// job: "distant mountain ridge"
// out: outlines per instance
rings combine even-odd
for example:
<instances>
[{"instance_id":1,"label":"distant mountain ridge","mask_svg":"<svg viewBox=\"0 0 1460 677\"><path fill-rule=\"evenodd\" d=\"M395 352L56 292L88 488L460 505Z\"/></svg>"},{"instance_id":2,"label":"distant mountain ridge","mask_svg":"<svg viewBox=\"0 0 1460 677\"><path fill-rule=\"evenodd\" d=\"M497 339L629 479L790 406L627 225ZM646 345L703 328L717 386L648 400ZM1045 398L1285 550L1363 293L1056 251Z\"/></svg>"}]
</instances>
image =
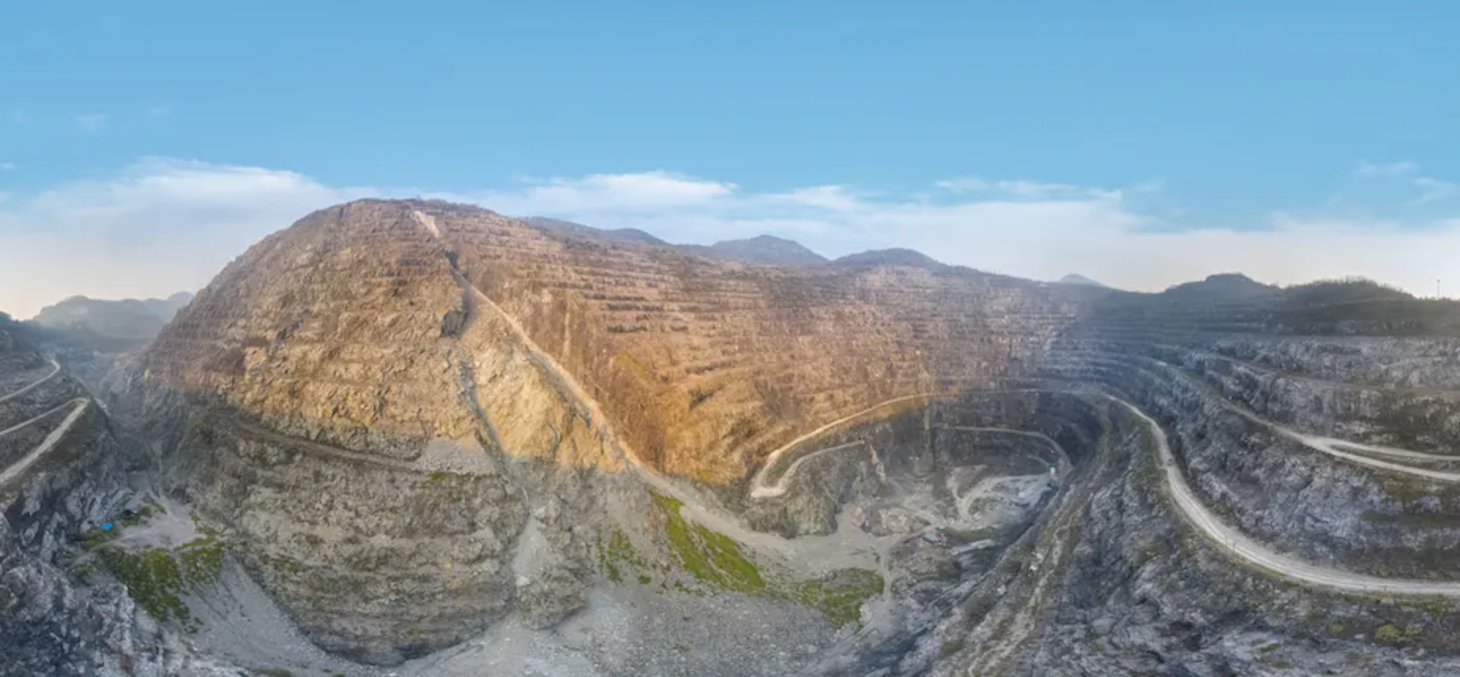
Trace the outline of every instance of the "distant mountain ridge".
<instances>
[{"instance_id":1,"label":"distant mountain ridge","mask_svg":"<svg viewBox=\"0 0 1460 677\"><path fill-rule=\"evenodd\" d=\"M166 298L107 300L73 296L42 309L31 321L36 325L58 332L74 342L108 352L139 346L154 337L175 315L194 298L189 292L179 292Z\"/></svg>"},{"instance_id":2,"label":"distant mountain ridge","mask_svg":"<svg viewBox=\"0 0 1460 677\"><path fill-rule=\"evenodd\" d=\"M755 265L777 265L784 266L819 265L829 262L826 258L795 241L769 235L761 235L750 238L719 241L712 245L672 244L644 231L636 229L602 229L574 222L547 217L531 216L519 219L536 228L558 235L594 235L615 240L667 246L700 256Z\"/></svg>"},{"instance_id":3,"label":"distant mountain ridge","mask_svg":"<svg viewBox=\"0 0 1460 677\"><path fill-rule=\"evenodd\" d=\"M1080 285L1104 288L1110 288L1109 286L1085 276L1078 274L1073 273L1065 275L1056 282L1062 284Z\"/></svg>"},{"instance_id":4,"label":"distant mountain ridge","mask_svg":"<svg viewBox=\"0 0 1460 677\"><path fill-rule=\"evenodd\" d=\"M714 258L737 261L755 265L779 265L783 266L816 265L827 263L826 258L795 241L768 235L761 235L753 238L721 241L707 247L700 245L677 245L680 249Z\"/></svg>"},{"instance_id":5,"label":"distant mountain ridge","mask_svg":"<svg viewBox=\"0 0 1460 677\"><path fill-rule=\"evenodd\" d=\"M559 233L593 234L617 240L639 242L662 245L668 243L644 231L636 229L601 229L573 222L547 217L531 216L520 219L525 223L538 228L552 232Z\"/></svg>"}]
</instances>

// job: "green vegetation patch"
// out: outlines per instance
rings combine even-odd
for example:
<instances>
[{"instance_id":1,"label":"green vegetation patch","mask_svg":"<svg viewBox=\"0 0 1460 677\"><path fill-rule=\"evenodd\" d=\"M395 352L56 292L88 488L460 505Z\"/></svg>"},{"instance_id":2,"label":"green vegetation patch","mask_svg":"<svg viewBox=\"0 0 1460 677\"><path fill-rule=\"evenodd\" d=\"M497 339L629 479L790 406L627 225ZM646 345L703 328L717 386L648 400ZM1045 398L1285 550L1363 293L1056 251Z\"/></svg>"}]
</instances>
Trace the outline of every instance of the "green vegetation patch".
<instances>
[{"instance_id":1,"label":"green vegetation patch","mask_svg":"<svg viewBox=\"0 0 1460 677\"><path fill-rule=\"evenodd\" d=\"M1416 501L1432 494L1431 488L1425 485L1402 479L1392 478L1384 480L1382 487L1386 496L1402 504Z\"/></svg>"},{"instance_id":2,"label":"green vegetation patch","mask_svg":"<svg viewBox=\"0 0 1460 677\"><path fill-rule=\"evenodd\" d=\"M129 594L137 604L160 621L176 620L190 632L195 632L197 627L180 595L198 586L215 580L221 575L224 553L218 532L205 529L204 536L171 550L155 547L139 552L128 552L116 547L105 547L105 540L92 547L101 561L127 589Z\"/></svg>"},{"instance_id":3,"label":"green vegetation patch","mask_svg":"<svg viewBox=\"0 0 1460 677\"><path fill-rule=\"evenodd\" d=\"M186 623L191 620L189 610L178 595L184 588L184 577L178 562L169 551L159 548L153 548L140 553L128 553L112 547L99 551L99 556L113 574L126 586L131 597L150 614L162 622L173 619Z\"/></svg>"},{"instance_id":4,"label":"green vegetation patch","mask_svg":"<svg viewBox=\"0 0 1460 677\"><path fill-rule=\"evenodd\" d=\"M204 536L178 547L174 552L181 564L184 577L189 584L198 585L215 580L221 575L225 550L217 532L204 528Z\"/></svg>"},{"instance_id":5,"label":"green vegetation patch","mask_svg":"<svg viewBox=\"0 0 1460 677\"><path fill-rule=\"evenodd\" d=\"M826 618L838 628L860 620L860 610L863 603L868 599L883 592L885 583L881 575L870 570L850 568L836 571L821 579L801 583L793 594L798 602L821 611Z\"/></svg>"},{"instance_id":6,"label":"green vegetation patch","mask_svg":"<svg viewBox=\"0 0 1460 677\"><path fill-rule=\"evenodd\" d=\"M598 556L600 568L614 583L624 582L624 569L649 569L649 564L633 545L628 536L615 528L607 539L600 539L598 545ZM647 577L639 574L639 579L642 584Z\"/></svg>"},{"instance_id":7,"label":"green vegetation patch","mask_svg":"<svg viewBox=\"0 0 1460 677\"><path fill-rule=\"evenodd\" d=\"M92 528L80 537L81 544L82 549L90 552L98 549L116 537L118 531L106 531L99 528Z\"/></svg>"},{"instance_id":8,"label":"green vegetation patch","mask_svg":"<svg viewBox=\"0 0 1460 677\"><path fill-rule=\"evenodd\" d=\"M665 528L671 549L683 568L700 580L723 589L753 594L764 591L766 584L757 566L742 554L738 544L733 539L698 524L686 521L680 514L682 501L655 493L653 497L666 516Z\"/></svg>"},{"instance_id":9,"label":"green vegetation patch","mask_svg":"<svg viewBox=\"0 0 1460 677\"><path fill-rule=\"evenodd\" d=\"M1401 630L1392 624L1386 624L1376 629L1374 633L1374 639L1381 642L1398 644L1418 640L1423 636L1423 628L1416 624L1412 624Z\"/></svg>"}]
</instances>

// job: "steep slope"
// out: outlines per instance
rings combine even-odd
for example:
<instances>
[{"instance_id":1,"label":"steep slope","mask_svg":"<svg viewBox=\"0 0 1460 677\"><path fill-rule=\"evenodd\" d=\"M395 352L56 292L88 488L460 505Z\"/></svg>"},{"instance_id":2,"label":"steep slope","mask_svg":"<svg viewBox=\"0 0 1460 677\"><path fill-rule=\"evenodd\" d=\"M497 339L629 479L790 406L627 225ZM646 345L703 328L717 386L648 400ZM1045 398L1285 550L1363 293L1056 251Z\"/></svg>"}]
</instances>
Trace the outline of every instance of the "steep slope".
<instances>
[{"instance_id":1,"label":"steep slope","mask_svg":"<svg viewBox=\"0 0 1460 677\"><path fill-rule=\"evenodd\" d=\"M502 637L514 627L565 627L592 637L592 668L553 654L584 674L675 674L680 637L719 636L723 650L688 670L695 674L1261 674L1283 661L1306 674L1342 668L1327 656L1358 654L1395 674L1449 674L1455 629L1445 613L1456 581L1443 563L1456 544L1453 451L1460 438L1457 305L1426 302L1351 281L1282 290L1229 274L1151 294L1037 283L942 265L908 249L871 252L823 265L765 266L708 258L665 245L509 219L485 210L437 202L361 201L313 213L240 256L108 386L107 398L127 428L146 440L171 489L229 537L230 551L316 644L360 660L428 674L481 672L480 654L453 646L470 637ZM623 630L623 609L668 609L694 600L755 612L734 622L686 616L650 636ZM763 623L818 648L773 655L739 632ZM1404 668L1388 661L1415 644L1437 654ZM1409 597L1416 590L1440 594L1444 603Z\"/></svg>"},{"instance_id":2,"label":"steep slope","mask_svg":"<svg viewBox=\"0 0 1460 677\"><path fill-rule=\"evenodd\" d=\"M38 354L29 330L0 313L0 648L0 675L101 674L232 674L229 666L200 658L179 637L148 622L121 585L111 580L87 580L70 544L109 518L128 495L125 479L127 453L110 429L109 422L81 385L56 363Z\"/></svg>"}]
</instances>

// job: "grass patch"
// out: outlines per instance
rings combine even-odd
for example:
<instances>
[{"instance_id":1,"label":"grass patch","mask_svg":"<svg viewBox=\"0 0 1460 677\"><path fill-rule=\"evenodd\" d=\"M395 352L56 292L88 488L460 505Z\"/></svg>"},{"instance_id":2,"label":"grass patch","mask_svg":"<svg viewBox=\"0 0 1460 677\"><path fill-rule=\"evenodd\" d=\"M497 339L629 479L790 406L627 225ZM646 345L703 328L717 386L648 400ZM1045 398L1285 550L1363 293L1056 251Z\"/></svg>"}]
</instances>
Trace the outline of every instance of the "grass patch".
<instances>
[{"instance_id":1,"label":"grass patch","mask_svg":"<svg viewBox=\"0 0 1460 677\"><path fill-rule=\"evenodd\" d=\"M1433 493L1428 486L1400 479L1391 478L1384 480L1382 487L1386 496L1400 503L1409 503L1420 499Z\"/></svg>"},{"instance_id":2,"label":"grass patch","mask_svg":"<svg viewBox=\"0 0 1460 677\"><path fill-rule=\"evenodd\" d=\"M81 536L80 544L83 550L90 552L95 551L116 537L117 533L115 529L111 531L103 530L99 528L93 528Z\"/></svg>"},{"instance_id":3,"label":"grass patch","mask_svg":"<svg viewBox=\"0 0 1460 677\"><path fill-rule=\"evenodd\" d=\"M155 547L139 552L127 552L115 547L97 547L95 551L99 559L126 588L135 602L159 621L177 620L189 634L197 631L197 626L180 595L197 586L216 580L222 573L224 551L219 532L204 528L204 536L171 550Z\"/></svg>"},{"instance_id":4,"label":"grass patch","mask_svg":"<svg viewBox=\"0 0 1460 677\"><path fill-rule=\"evenodd\" d=\"M1393 524L1411 528L1422 528L1451 529L1460 527L1460 516L1447 514L1428 513L1408 514L1388 514L1375 511L1365 511L1360 518L1364 521L1370 523Z\"/></svg>"},{"instance_id":5,"label":"grass patch","mask_svg":"<svg viewBox=\"0 0 1460 677\"><path fill-rule=\"evenodd\" d=\"M137 604L160 621L175 619L185 624L191 620L191 615L178 594L184 590L184 576L177 560L165 549L153 548L137 554L124 552L114 548L105 548L98 553L102 561L127 588L129 594Z\"/></svg>"},{"instance_id":6,"label":"grass patch","mask_svg":"<svg viewBox=\"0 0 1460 677\"><path fill-rule=\"evenodd\" d=\"M1374 637L1376 641L1394 644L1404 643L1417 640L1423 636L1423 628L1416 624L1411 624L1402 630L1391 624L1385 624L1375 630Z\"/></svg>"},{"instance_id":7,"label":"grass patch","mask_svg":"<svg viewBox=\"0 0 1460 677\"><path fill-rule=\"evenodd\" d=\"M960 639L956 639L943 642L940 648L939 654L941 658L947 658L957 653L963 649L965 645L964 641Z\"/></svg>"},{"instance_id":8,"label":"grass patch","mask_svg":"<svg viewBox=\"0 0 1460 677\"><path fill-rule=\"evenodd\" d=\"M622 583L625 579L624 572L625 568L649 569L649 564L633 545L628 536L615 528L607 539L600 539L598 545L598 556L600 568L613 583ZM638 575L641 583L648 576Z\"/></svg>"},{"instance_id":9,"label":"grass patch","mask_svg":"<svg viewBox=\"0 0 1460 677\"><path fill-rule=\"evenodd\" d=\"M860 610L864 601L883 592L885 580L878 573L863 569L843 569L834 572L823 579L803 582L797 588L794 596L797 601L809 607L819 610L834 625L839 628L860 620Z\"/></svg>"},{"instance_id":10,"label":"grass patch","mask_svg":"<svg viewBox=\"0 0 1460 677\"><path fill-rule=\"evenodd\" d=\"M683 568L701 581L724 589L752 594L764 591L766 584L757 566L742 554L738 545L733 539L698 524L686 521L680 514L682 501L653 492L653 497L666 516L665 528L671 549Z\"/></svg>"},{"instance_id":11,"label":"grass patch","mask_svg":"<svg viewBox=\"0 0 1460 677\"><path fill-rule=\"evenodd\" d=\"M182 573L188 583L196 585L215 580L221 575L224 555L223 546L216 532L204 529L205 536L189 542L179 547L174 551L182 566Z\"/></svg>"}]
</instances>

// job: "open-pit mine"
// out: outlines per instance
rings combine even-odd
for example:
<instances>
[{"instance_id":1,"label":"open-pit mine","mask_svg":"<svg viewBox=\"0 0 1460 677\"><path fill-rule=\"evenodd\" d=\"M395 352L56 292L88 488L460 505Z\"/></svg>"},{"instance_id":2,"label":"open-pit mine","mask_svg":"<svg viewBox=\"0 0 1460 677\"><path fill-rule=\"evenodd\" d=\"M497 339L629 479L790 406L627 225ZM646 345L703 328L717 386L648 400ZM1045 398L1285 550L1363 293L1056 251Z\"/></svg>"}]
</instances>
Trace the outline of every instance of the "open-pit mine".
<instances>
[{"instance_id":1,"label":"open-pit mine","mask_svg":"<svg viewBox=\"0 0 1460 677\"><path fill-rule=\"evenodd\" d=\"M109 361L110 373L82 378L61 351L17 322L0 327L0 674L288 675L1002 675L1015 676L1460 675L1460 302L1416 298L1360 279L1275 288L1232 273L1149 294L1025 280L943 265L905 249L778 265L436 201L364 200L321 210L264 239L231 263L143 348Z\"/></svg>"}]
</instances>

